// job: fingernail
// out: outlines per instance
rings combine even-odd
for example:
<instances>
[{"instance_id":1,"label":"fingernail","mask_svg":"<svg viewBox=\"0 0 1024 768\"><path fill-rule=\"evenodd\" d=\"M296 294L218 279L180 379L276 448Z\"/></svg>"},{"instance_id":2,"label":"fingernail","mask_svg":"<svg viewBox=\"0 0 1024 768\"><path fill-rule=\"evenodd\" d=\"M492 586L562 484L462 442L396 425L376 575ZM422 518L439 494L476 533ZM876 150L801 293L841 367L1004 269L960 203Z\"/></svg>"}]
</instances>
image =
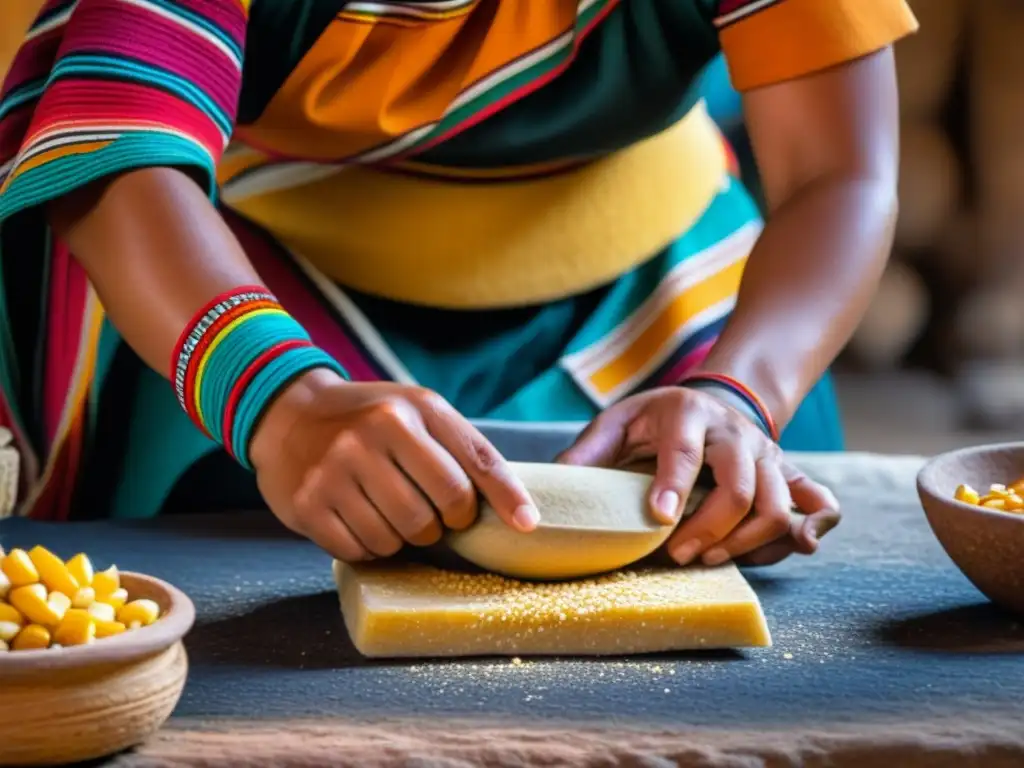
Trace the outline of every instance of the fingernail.
<instances>
[{"instance_id":1,"label":"fingernail","mask_svg":"<svg viewBox=\"0 0 1024 768\"><path fill-rule=\"evenodd\" d=\"M697 555L702 545L700 540L694 539L686 542L675 549L672 553L673 559L680 565L684 566L690 563Z\"/></svg>"},{"instance_id":2,"label":"fingernail","mask_svg":"<svg viewBox=\"0 0 1024 768\"><path fill-rule=\"evenodd\" d=\"M517 508L513 514L513 521L518 528L524 532L529 532L535 529L540 520L539 512L533 505L524 505Z\"/></svg>"},{"instance_id":3,"label":"fingernail","mask_svg":"<svg viewBox=\"0 0 1024 768\"><path fill-rule=\"evenodd\" d=\"M680 501L680 496L674 491L668 490L661 493L656 500L655 507L655 511L664 523L674 523L677 518Z\"/></svg>"},{"instance_id":4,"label":"fingernail","mask_svg":"<svg viewBox=\"0 0 1024 768\"><path fill-rule=\"evenodd\" d=\"M730 560L730 554L725 548L714 548L705 553L702 559L703 563L710 567L720 566Z\"/></svg>"},{"instance_id":5,"label":"fingernail","mask_svg":"<svg viewBox=\"0 0 1024 768\"><path fill-rule=\"evenodd\" d=\"M838 525L840 519L838 514L831 514L820 519L816 522L814 532L815 538L820 539L828 533Z\"/></svg>"}]
</instances>

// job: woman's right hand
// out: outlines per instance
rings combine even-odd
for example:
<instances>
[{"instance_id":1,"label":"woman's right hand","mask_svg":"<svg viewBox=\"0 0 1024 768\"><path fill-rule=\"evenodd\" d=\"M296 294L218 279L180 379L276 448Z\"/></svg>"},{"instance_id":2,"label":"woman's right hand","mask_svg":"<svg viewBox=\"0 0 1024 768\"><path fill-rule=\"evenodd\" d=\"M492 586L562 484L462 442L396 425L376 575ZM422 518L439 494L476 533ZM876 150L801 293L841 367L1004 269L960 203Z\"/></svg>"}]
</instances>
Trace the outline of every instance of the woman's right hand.
<instances>
[{"instance_id":1,"label":"woman's right hand","mask_svg":"<svg viewBox=\"0 0 1024 768\"><path fill-rule=\"evenodd\" d=\"M330 371L316 370L301 377L276 399L259 425L250 444L250 458L256 472L259 489L271 509L287 527L311 539L339 561L354 562L393 555L407 543L423 547L437 542L445 529L467 528L477 517L478 492L509 525L526 532L535 528L539 515L526 490L494 446L444 399L427 389L386 382L348 383Z\"/></svg>"}]
</instances>

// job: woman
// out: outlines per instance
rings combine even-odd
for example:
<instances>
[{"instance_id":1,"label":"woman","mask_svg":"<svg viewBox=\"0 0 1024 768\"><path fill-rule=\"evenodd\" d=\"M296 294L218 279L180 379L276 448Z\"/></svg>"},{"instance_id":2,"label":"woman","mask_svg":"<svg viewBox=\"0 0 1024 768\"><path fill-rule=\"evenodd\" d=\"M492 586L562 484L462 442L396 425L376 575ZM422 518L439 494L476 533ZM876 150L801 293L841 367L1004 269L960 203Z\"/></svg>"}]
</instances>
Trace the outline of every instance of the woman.
<instances>
[{"instance_id":1,"label":"woman","mask_svg":"<svg viewBox=\"0 0 1024 768\"><path fill-rule=\"evenodd\" d=\"M611 466L654 457L651 507L666 524L675 521L703 462L713 470L717 488L667 547L677 562L774 561L794 551L810 553L835 497L788 466L778 446L824 450L842 448L835 403L824 372L854 330L885 263L896 209L897 113L891 43L916 27L904 0L446 0L377 3L315 0L48 0L7 75L0 110L0 231L6 320L3 359L5 419L17 435L29 478L24 513L50 519L101 514L148 517L162 509L246 506L256 491L283 522L343 560L361 560L428 543L474 519L478 490L513 527L533 529L538 512L503 460L467 419L592 422L560 461ZM771 213L767 227L728 168L728 153L698 97L697 77L721 48L744 106ZM790 502L813 515L790 529Z\"/></svg>"}]
</instances>

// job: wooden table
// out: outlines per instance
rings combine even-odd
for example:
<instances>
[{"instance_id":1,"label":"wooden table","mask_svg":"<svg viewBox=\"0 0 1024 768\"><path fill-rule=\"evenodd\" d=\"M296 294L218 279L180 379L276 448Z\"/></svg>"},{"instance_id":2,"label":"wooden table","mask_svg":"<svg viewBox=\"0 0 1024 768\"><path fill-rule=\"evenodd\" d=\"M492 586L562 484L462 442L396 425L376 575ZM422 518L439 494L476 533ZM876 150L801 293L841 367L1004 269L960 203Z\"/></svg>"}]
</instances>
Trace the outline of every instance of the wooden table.
<instances>
[{"instance_id":1,"label":"wooden table","mask_svg":"<svg viewBox=\"0 0 1024 768\"><path fill-rule=\"evenodd\" d=\"M192 665L189 683L175 716L152 742L110 765L438 766L736 766L941 766L998 768L1024 765L1024 626L988 605L947 559L928 530L912 484L921 459L848 454L799 457L809 472L832 485L844 504L845 523L826 539L820 554L747 574L763 602L776 645L766 650L605 660L406 662L366 663L351 649L341 623L326 558L309 544L287 536L269 515L180 516L144 523L94 523L48 526L17 520L0 523L0 534L9 545L40 542L63 553L78 550L171 580L195 599L201 619L187 642ZM512 458L547 457L553 446L515 439L502 446Z\"/></svg>"}]
</instances>

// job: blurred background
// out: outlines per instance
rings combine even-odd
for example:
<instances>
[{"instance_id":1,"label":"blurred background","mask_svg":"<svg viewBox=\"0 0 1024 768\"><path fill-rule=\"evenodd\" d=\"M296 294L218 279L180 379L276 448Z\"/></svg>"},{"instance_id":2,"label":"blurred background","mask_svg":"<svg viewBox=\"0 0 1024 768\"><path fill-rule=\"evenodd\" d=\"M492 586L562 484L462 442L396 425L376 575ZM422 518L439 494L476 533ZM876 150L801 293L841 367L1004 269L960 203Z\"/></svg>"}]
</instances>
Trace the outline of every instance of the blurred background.
<instances>
[{"instance_id":1,"label":"blurred background","mask_svg":"<svg viewBox=\"0 0 1024 768\"><path fill-rule=\"evenodd\" d=\"M893 258L869 314L836 367L850 449L905 453L932 453L961 445L1024 437L1024 0L910 0L922 30L897 46L902 120L901 212ZM738 96L731 90L724 65L719 59L705 73L704 88L711 111L734 144L747 183L756 192L759 186L744 132ZM41 0L0 0L0 74L6 67Z\"/></svg>"},{"instance_id":2,"label":"blurred background","mask_svg":"<svg viewBox=\"0 0 1024 768\"><path fill-rule=\"evenodd\" d=\"M891 263L871 309L836 368L851 450L934 453L955 446L1024 437L1024 3L1019 0L910 0L922 30L896 46L901 93L902 148L899 220ZM736 97L720 61L706 72L705 86L714 115L735 145L749 186L758 189Z\"/></svg>"}]
</instances>

